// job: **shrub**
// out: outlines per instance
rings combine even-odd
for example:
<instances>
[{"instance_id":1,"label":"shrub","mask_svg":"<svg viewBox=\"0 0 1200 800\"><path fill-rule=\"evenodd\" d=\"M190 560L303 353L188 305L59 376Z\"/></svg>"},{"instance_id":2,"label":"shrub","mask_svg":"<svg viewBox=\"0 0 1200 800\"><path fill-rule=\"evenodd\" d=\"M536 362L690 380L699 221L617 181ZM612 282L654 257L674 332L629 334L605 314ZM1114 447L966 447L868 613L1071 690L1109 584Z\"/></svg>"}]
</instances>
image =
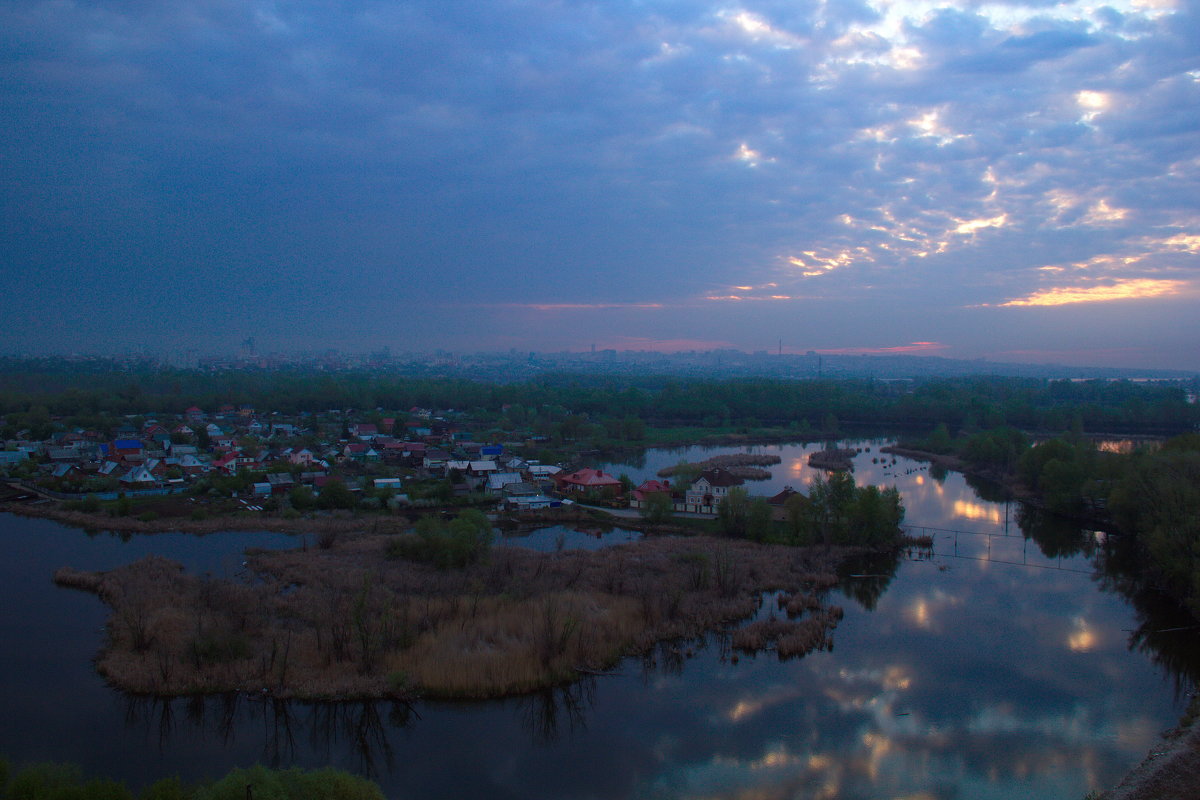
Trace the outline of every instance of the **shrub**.
<instances>
[{"instance_id":1,"label":"shrub","mask_svg":"<svg viewBox=\"0 0 1200 800\"><path fill-rule=\"evenodd\" d=\"M378 786L367 780L332 769L306 771L296 768L285 770L271 770L260 765L244 769L236 769L210 786L199 790L194 795L194 800L243 800L247 795L247 786L252 787L255 800L383 800L383 796Z\"/></svg>"},{"instance_id":2,"label":"shrub","mask_svg":"<svg viewBox=\"0 0 1200 800\"><path fill-rule=\"evenodd\" d=\"M453 520L448 523L433 517L424 517L417 523L414 533L398 537L389 543L387 552L388 558L403 558L430 563L441 569L460 568L480 560L490 552L493 536L491 524L484 513L473 508L462 512Z\"/></svg>"}]
</instances>

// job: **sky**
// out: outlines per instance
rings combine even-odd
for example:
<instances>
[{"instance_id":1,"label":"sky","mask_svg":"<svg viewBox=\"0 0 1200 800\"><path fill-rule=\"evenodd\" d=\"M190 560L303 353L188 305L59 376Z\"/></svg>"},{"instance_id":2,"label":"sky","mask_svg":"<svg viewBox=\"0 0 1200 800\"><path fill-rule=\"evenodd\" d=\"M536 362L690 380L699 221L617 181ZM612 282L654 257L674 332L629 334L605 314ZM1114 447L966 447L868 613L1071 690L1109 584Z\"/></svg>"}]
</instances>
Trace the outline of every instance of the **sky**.
<instances>
[{"instance_id":1,"label":"sky","mask_svg":"<svg viewBox=\"0 0 1200 800\"><path fill-rule=\"evenodd\" d=\"M458 350L711 349L912 353L1010 361L1200 369L1200 0L1115 0L1110 4L829 0L603 0L470 0L267 2L259 0L5 0L0 15L0 352L230 351L251 335L261 350Z\"/></svg>"}]
</instances>

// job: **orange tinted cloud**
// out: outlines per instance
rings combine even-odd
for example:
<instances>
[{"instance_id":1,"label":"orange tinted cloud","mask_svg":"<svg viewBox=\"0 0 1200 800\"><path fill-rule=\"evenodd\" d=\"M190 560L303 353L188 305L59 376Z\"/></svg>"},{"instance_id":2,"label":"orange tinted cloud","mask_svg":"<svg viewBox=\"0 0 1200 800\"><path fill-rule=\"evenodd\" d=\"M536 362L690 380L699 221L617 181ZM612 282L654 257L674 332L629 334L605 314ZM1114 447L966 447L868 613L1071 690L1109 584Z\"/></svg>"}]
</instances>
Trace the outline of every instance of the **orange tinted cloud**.
<instances>
[{"instance_id":1,"label":"orange tinted cloud","mask_svg":"<svg viewBox=\"0 0 1200 800\"><path fill-rule=\"evenodd\" d=\"M1186 282L1178 280L1133 279L1106 285L1075 287L1056 287L1032 293L1023 298L1014 299L1002 304L1002 307L1058 306L1068 304L1150 298L1179 294Z\"/></svg>"}]
</instances>

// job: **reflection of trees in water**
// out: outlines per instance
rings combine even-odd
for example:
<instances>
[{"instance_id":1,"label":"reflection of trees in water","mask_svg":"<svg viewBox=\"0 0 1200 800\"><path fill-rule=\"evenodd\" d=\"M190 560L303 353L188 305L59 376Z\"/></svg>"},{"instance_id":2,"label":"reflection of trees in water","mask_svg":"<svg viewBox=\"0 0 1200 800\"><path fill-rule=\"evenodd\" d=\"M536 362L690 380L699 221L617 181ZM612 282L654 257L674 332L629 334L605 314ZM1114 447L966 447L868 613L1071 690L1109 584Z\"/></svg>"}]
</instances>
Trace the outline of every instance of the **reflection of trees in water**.
<instances>
[{"instance_id":1,"label":"reflection of trees in water","mask_svg":"<svg viewBox=\"0 0 1200 800\"><path fill-rule=\"evenodd\" d=\"M533 742L540 745L555 743L564 732L569 735L578 730L586 730L586 714L595 703L595 679L591 676L565 686L544 689L522 698L519 702L523 726L529 733ZM562 730L565 723L566 729Z\"/></svg>"},{"instance_id":2,"label":"reflection of trees in water","mask_svg":"<svg viewBox=\"0 0 1200 800\"><path fill-rule=\"evenodd\" d=\"M1128 649L1144 654L1172 678L1177 701L1200 683L1200 625L1179 603L1155 586L1140 563L1141 556L1133 537L1119 535L1108 537L1103 547L1096 548L1093 560L1097 568L1095 579L1102 589L1118 594L1128 601L1135 613L1137 625L1129 634Z\"/></svg>"},{"instance_id":3,"label":"reflection of trees in water","mask_svg":"<svg viewBox=\"0 0 1200 800\"><path fill-rule=\"evenodd\" d=\"M1002 485L981 477L964 473L965 482L976 494L981 501L996 503L1003 503L1012 499L1011 493Z\"/></svg>"},{"instance_id":4,"label":"reflection of trees in water","mask_svg":"<svg viewBox=\"0 0 1200 800\"><path fill-rule=\"evenodd\" d=\"M845 596L858 602L865 610L872 611L896 575L903 551L897 550L892 552L871 554L857 557L845 561L838 569L838 574L841 579L839 589Z\"/></svg>"},{"instance_id":5,"label":"reflection of trees in water","mask_svg":"<svg viewBox=\"0 0 1200 800\"><path fill-rule=\"evenodd\" d=\"M945 465L934 461L930 466L930 476L939 484L943 484L948 476L949 471Z\"/></svg>"},{"instance_id":6,"label":"reflection of trees in water","mask_svg":"<svg viewBox=\"0 0 1200 800\"><path fill-rule=\"evenodd\" d=\"M261 730L260 762L275 768L287 766L295 761L297 737L306 731L313 751L327 763L334 763L333 752L343 745L348 745L357 758L357 771L370 777L393 768L393 751L388 736L390 729L399 729L409 725L416 713L409 704L366 701L331 703L307 703L269 698L257 698L237 692L212 696L194 696L186 698L162 698L140 695L125 694L125 723L130 729L144 728L147 738L155 735L160 752L165 750L177 734L175 704L182 704L187 726L202 738L213 733L227 748L239 737L246 739Z\"/></svg>"},{"instance_id":7,"label":"reflection of trees in water","mask_svg":"<svg viewBox=\"0 0 1200 800\"><path fill-rule=\"evenodd\" d=\"M640 470L645 467L647 450L643 448L638 448L626 450L603 451L600 456L613 467L621 467L625 466Z\"/></svg>"},{"instance_id":8,"label":"reflection of trees in water","mask_svg":"<svg viewBox=\"0 0 1200 800\"><path fill-rule=\"evenodd\" d=\"M1091 556L1095 549L1095 540L1088 532L1080 528L1077 522L1052 515L1033 507L1022 504L1017 507L1016 521L1025 537L1034 541L1044 555L1050 558L1070 557L1080 553Z\"/></svg>"}]
</instances>

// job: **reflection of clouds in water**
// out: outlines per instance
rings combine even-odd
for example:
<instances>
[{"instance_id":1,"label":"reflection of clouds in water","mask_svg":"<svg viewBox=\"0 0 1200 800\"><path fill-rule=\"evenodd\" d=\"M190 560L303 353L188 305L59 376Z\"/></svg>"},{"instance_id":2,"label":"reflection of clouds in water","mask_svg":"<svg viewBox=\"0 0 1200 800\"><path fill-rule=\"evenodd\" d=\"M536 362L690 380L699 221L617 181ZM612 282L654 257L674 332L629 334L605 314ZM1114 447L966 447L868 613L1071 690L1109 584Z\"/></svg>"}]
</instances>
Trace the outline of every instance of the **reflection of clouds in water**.
<instances>
[{"instance_id":1,"label":"reflection of clouds in water","mask_svg":"<svg viewBox=\"0 0 1200 800\"><path fill-rule=\"evenodd\" d=\"M812 729L794 728L791 735L766 737L758 751L741 756L720 754L707 761L681 764L661 775L649 796L728 798L829 798L1008 797L1019 786L1038 785L1031 796L1058 796L1055 790L1080 783L1093 789L1110 779L1103 767L1112 760L1114 750L1142 748L1155 731L1148 717L1112 727L1086 707L1076 706L1063 713L1037 713L1004 701L973 709L964 705L957 719L929 723L901 701L915 680L909 666L897 664L878 669L814 668L804 671L819 684L827 703L815 711L805 693L772 687L761 699L742 698L725 717L744 721L765 710L795 700L811 713ZM834 716L858 731L849 738L823 736Z\"/></svg>"},{"instance_id":2,"label":"reflection of clouds in water","mask_svg":"<svg viewBox=\"0 0 1200 800\"><path fill-rule=\"evenodd\" d=\"M1076 617L1074 621L1074 627L1067 639L1067 645L1072 652L1088 652L1094 650L1099 644L1099 638L1097 632L1091 628L1087 621L1081 617Z\"/></svg>"},{"instance_id":3,"label":"reflection of clouds in water","mask_svg":"<svg viewBox=\"0 0 1200 800\"><path fill-rule=\"evenodd\" d=\"M807 693L798 687L784 686L782 687L772 687L758 697L743 697L738 699L724 713L720 715L722 719L732 723L742 722L755 716L763 711L798 699Z\"/></svg>"},{"instance_id":4,"label":"reflection of clouds in water","mask_svg":"<svg viewBox=\"0 0 1200 800\"><path fill-rule=\"evenodd\" d=\"M939 615L948 609L961 606L963 602L963 597L951 595L940 589L933 589L927 594L919 594L910 601L905 616L912 625L923 630L938 633L943 629L940 624Z\"/></svg>"},{"instance_id":5,"label":"reflection of clouds in water","mask_svg":"<svg viewBox=\"0 0 1200 800\"><path fill-rule=\"evenodd\" d=\"M1003 524L1004 518L1001 507L994 503L974 502L960 499L953 502L953 514L958 517L974 521L982 520L998 525Z\"/></svg>"}]
</instances>

